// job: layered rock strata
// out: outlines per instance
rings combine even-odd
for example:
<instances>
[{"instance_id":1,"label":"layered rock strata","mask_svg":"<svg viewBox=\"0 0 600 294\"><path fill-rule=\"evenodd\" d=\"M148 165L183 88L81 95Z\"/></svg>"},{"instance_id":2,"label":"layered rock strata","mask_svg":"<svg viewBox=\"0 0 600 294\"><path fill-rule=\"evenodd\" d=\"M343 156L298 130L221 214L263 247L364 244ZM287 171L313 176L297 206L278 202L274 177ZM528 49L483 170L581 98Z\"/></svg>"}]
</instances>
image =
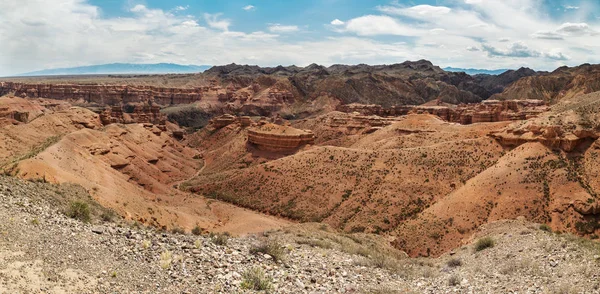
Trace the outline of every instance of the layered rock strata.
<instances>
[{"instance_id":1,"label":"layered rock strata","mask_svg":"<svg viewBox=\"0 0 600 294\"><path fill-rule=\"evenodd\" d=\"M144 104L142 105L138 105L134 107L133 113L125 113L122 106L113 106L108 108L100 114L100 118L103 124L106 125L116 123L130 124L131 123L142 123L153 124L164 130L167 120L166 116L160 113L160 106Z\"/></svg>"},{"instance_id":2,"label":"layered rock strata","mask_svg":"<svg viewBox=\"0 0 600 294\"><path fill-rule=\"evenodd\" d=\"M117 105L130 103L153 102L161 105L184 104L192 103L201 100L203 95L203 89L199 88L190 89L182 88L165 88L149 86L130 86L108 85L91 85L69 84L35 84L4 82L0 82L0 96L11 92L20 97L39 98L50 98L62 100L80 100L90 103L94 103L102 105Z\"/></svg>"},{"instance_id":3,"label":"layered rock strata","mask_svg":"<svg viewBox=\"0 0 600 294\"><path fill-rule=\"evenodd\" d=\"M496 100L487 100L480 103L472 104L463 104L455 106L430 105L410 106L396 106L389 108L384 108L378 105L349 104L338 107L339 111L350 113L356 112L362 115L375 115L385 117L406 115L411 113L422 114L428 113L437 116L446 121L464 124L505 121L522 120L536 117L549 109L542 100L508 100L504 101Z\"/></svg>"},{"instance_id":4,"label":"layered rock strata","mask_svg":"<svg viewBox=\"0 0 600 294\"><path fill-rule=\"evenodd\" d=\"M293 151L307 144L313 144L315 137L312 131L298 129L286 126L278 125L270 123L267 123L259 126L248 128L248 142L256 146L261 150L277 152Z\"/></svg>"}]
</instances>

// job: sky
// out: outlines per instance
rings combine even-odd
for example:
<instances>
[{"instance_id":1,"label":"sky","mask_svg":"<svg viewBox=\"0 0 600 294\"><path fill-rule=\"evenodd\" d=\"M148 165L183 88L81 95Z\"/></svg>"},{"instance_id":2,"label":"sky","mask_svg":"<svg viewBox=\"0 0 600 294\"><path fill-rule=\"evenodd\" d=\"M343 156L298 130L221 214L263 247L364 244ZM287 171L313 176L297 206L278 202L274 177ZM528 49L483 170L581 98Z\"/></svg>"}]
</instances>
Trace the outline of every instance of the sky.
<instances>
[{"instance_id":1,"label":"sky","mask_svg":"<svg viewBox=\"0 0 600 294\"><path fill-rule=\"evenodd\" d=\"M137 63L170 63L204 65L220 65L232 63L266 66L287 65L305 66L314 63L323 65L340 64L389 64L412 60L427 59L440 66L492 69L528 67L540 70L551 70L564 65L573 66L585 63L600 63L600 0L594 0L347 0L42 0L0 0L0 77L38 70L120 62Z\"/></svg>"}]
</instances>

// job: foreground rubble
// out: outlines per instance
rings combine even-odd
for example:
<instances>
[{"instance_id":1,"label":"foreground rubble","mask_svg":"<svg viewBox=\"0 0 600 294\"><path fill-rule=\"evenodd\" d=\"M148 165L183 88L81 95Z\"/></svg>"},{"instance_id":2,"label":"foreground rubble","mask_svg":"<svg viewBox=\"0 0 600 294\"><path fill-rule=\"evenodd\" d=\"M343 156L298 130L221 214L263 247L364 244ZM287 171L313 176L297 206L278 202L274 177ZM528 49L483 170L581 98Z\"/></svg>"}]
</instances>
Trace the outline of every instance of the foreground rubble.
<instances>
[{"instance_id":1,"label":"foreground rubble","mask_svg":"<svg viewBox=\"0 0 600 294\"><path fill-rule=\"evenodd\" d=\"M186 235L155 231L122 222L103 222L96 220L90 224L69 218L56 206L55 199L71 199L82 190L75 187L28 182L0 176L0 293L226 293L249 292L248 274L251 270L265 273L262 278L270 292L279 293L598 293L598 262L600 252L597 243L564 234L560 235L540 229L539 225L518 221L504 221L485 225L473 240L490 235L495 245L477 252L474 245L466 245L436 259L409 259L394 251L379 238L362 234L346 235L333 232L328 226L316 224L295 225L283 230L242 237L226 237L222 235Z\"/></svg>"}]
</instances>

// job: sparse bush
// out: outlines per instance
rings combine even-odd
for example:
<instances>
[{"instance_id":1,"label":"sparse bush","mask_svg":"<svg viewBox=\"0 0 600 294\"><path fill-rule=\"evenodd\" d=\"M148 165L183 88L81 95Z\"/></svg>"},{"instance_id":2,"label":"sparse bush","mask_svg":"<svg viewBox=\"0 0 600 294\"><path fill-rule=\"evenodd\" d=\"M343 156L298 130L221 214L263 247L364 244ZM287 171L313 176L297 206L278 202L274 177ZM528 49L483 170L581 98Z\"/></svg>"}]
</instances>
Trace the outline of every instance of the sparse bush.
<instances>
[{"instance_id":1,"label":"sparse bush","mask_svg":"<svg viewBox=\"0 0 600 294\"><path fill-rule=\"evenodd\" d=\"M479 251L481 251L485 249L494 247L495 245L495 241L490 237L486 237L479 239L476 243L474 248L476 252Z\"/></svg>"},{"instance_id":2,"label":"sparse bush","mask_svg":"<svg viewBox=\"0 0 600 294\"><path fill-rule=\"evenodd\" d=\"M240 285L242 289L261 291L269 291L272 287L270 278L265 275L264 271L260 268L252 268L245 271L242 276L243 279Z\"/></svg>"},{"instance_id":3,"label":"sparse bush","mask_svg":"<svg viewBox=\"0 0 600 294\"><path fill-rule=\"evenodd\" d=\"M451 286L455 286L460 285L461 282L459 277L455 275L454 275L449 278L448 283Z\"/></svg>"},{"instance_id":4,"label":"sparse bush","mask_svg":"<svg viewBox=\"0 0 600 294\"><path fill-rule=\"evenodd\" d=\"M113 211L111 210L105 210L100 216L101 220L105 222L111 222L113 219L115 215Z\"/></svg>"},{"instance_id":5,"label":"sparse bush","mask_svg":"<svg viewBox=\"0 0 600 294\"><path fill-rule=\"evenodd\" d=\"M323 240L319 240L310 239L306 240L300 240L295 243L302 245L303 244L308 245L312 247L318 247L326 249L330 249L332 248L332 244L330 242Z\"/></svg>"},{"instance_id":6,"label":"sparse bush","mask_svg":"<svg viewBox=\"0 0 600 294\"><path fill-rule=\"evenodd\" d=\"M219 234L211 234L211 240L214 244L222 246L226 246L228 242L229 234L225 233L221 233Z\"/></svg>"},{"instance_id":7,"label":"sparse bush","mask_svg":"<svg viewBox=\"0 0 600 294\"><path fill-rule=\"evenodd\" d=\"M266 241L268 242L264 242L257 246L255 246L250 249L250 253L253 254L261 253L270 255L273 259L275 261L281 261L285 258L285 254L286 254L285 250L281 244L275 241Z\"/></svg>"},{"instance_id":8,"label":"sparse bush","mask_svg":"<svg viewBox=\"0 0 600 294\"><path fill-rule=\"evenodd\" d=\"M549 225L545 224L541 224L539 228L541 230L548 232L552 232L552 230Z\"/></svg>"},{"instance_id":9,"label":"sparse bush","mask_svg":"<svg viewBox=\"0 0 600 294\"><path fill-rule=\"evenodd\" d=\"M192 231L192 234L197 235L195 236L201 235L203 230L197 225L192 229L191 233Z\"/></svg>"},{"instance_id":10,"label":"sparse bush","mask_svg":"<svg viewBox=\"0 0 600 294\"><path fill-rule=\"evenodd\" d=\"M378 253L373 254L370 259L371 259L371 263L374 267L391 270L396 270L399 266L396 260L393 258L382 253L378 252Z\"/></svg>"},{"instance_id":11,"label":"sparse bush","mask_svg":"<svg viewBox=\"0 0 600 294\"><path fill-rule=\"evenodd\" d=\"M35 218L31 220L31 222L32 224L37 226L37 224L38 226L40 222L39 221L37 218Z\"/></svg>"},{"instance_id":12,"label":"sparse bush","mask_svg":"<svg viewBox=\"0 0 600 294\"><path fill-rule=\"evenodd\" d=\"M185 230L183 228L176 226L172 228L171 233L176 234L185 234Z\"/></svg>"},{"instance_id":13,"label":"sparse bush","mask_svg":"<svg viewBox=\"0 0 600 294\"><path fill-rule=\"evenodd\" d=\"M89 205L87 203L79 201L74 201L72 202L71 202L67 211L66 214L68 217L79 220L83 222L89 222L91 221L91 217Z\"/></svg>"},{"instance_id":14,"label":"sparse bush","mask_svg":"<svg viewBox=\"0 0 600 294\"><path fill-rule=\"evenodd\" d=\"M448 259L447 266L452 268L457 267L463 266L462 265L462 260L458 258L453 258L449 260Z\"/></svg>"}]
</instances>

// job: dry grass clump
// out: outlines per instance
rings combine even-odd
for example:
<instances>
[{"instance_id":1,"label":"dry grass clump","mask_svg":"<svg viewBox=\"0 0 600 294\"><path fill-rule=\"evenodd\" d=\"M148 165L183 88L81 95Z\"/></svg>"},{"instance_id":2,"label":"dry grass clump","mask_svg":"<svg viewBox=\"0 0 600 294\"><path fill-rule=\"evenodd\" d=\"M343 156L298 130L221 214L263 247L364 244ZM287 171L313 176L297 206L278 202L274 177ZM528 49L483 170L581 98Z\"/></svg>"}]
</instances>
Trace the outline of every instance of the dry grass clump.
<instances>
[{"instance_id":1,"label":"dry grass clump","mask_svg":"<svg viewBox=\"0 0 600 294\"><path fill-rule=\"evenodd\" d=\"M491 248L495 246L495 240L490 237L486 237L479 239L475 244L474 249L476 252L481 251L486 249Z\"/></svg>"},{"instance_id":2,"label":"dry grass clump","mask_svg":"<svg viewBox=\"0 0 600 294\"><path fill-rule=\"evenodd\" d=\"M211 233L209 237L212 242L213 243L220 246L226 246L228 242L229 236L230 236L229 233L221 233L215 234Z\"/></svg>"},{"instance_id":3,"label":"dry grass clump","mask_svg":"<svg viewBox=\"0 0 600 294\"><path fill-rule=\"evenodd\" d=\"M242 289L261 291L267 291L272 289L271 280L264 272L261 268L252 268L245 271L242 276L242 282L240 285Z\"/></svg>"},{"instance_id":4,"label":"dry grass clump","mask_svg":"<svg viewBox=\"0 0 600 294\"><path fill-rule=\"evenodd\" d=\"M72 201L69 206L66 212L66 215L71 218L79 220L86 223L91 221L91 215L89 206L87 203L80 201Z\"/></svg>"},{"instance_id":5,"label":"dry grass clump","mask_svg":"<svg viewBox=\"0 0 600 294\"><path fill-rule=\"evenodd\" d=\"M250 251L251 254L256 254L258 253L267 254L272 257L274 261L282 261L285 259L286 253L285 249L279 242L275 241L267 241L251 248Z\"/></svg>"},{"instance_id":6,"label":"dry grass clump","mask_svg":"<svg viewBox=\"0 0 600 294\"><path fill-rule=\"evenodd\" d=\"M452 275L448 280L448 284L451 286L456 286L460 285L461 281L459 277L455 275Z\"/></svg>"},{"instance_id":7,"label":"dry grass clump","mask_svg":"<svg viewBox=\"0 0 600 294\"><path fill-rule=\"evenodd\" d=\"M453 268L462 266L462 260L458 258L453 258L449 260L448 259L447 264L446 262L447 266Z\"/></svg>"}]
</instances>

